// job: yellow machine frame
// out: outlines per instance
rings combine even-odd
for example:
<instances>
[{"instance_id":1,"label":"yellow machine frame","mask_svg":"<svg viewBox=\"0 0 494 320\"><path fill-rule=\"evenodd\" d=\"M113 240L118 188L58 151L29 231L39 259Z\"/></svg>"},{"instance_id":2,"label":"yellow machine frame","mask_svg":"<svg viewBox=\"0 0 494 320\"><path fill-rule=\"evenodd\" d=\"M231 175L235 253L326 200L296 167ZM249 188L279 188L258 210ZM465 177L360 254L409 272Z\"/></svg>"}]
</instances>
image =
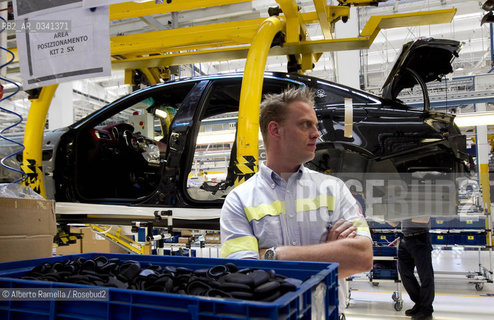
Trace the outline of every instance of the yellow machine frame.
<instances>
[{"instance_id":1,"label":"yellow machine frame","mask_svg":"<svg viewBox=\"0 0 494 320\"><path fill-rule=\"evenodd\" d=\"M300 72L311 70L323 52L369 48L381 29L452 22L456 9L439 10L376 16L371 17L359 36L353 38L333 39L334 26L337 21L348 18L350 14L350 6L370 5L370 1L354 1L339 0L340 6L328 6L324 0L313 0L317 12L301 13L295 0L276 0L284 15L261 19L255 19L142 33L111 38L112 69L130 71L137 68L145 74L151 84L160 83L160 73L157 68L166 68L174 65L247 58L241 92L237 141L236 185L243 182L257 171L258 161L258 120L261 97L263 76L267 55L294 55L301 66ZM46 115L54 92L57 85L42 88L39 98L33 100L26 125L25 146L22 168L28 173L28 179L24 182L45 197L44 182L42 171L42 139ZM141 16L246 2L245 0L193 0L159 5L150 2L144 3L126 2L110 6L110 20L126 19ZM324 36L323 40L308 40L306 25L311 23L319 23ZM270 48L274 38L280 32L285 35L285 42L280 46Z\"/></svg>"},{"instance_id":2,"label":"yellow machine frame","mask_svg":"<svg viewBox=\"0 0 494 320\"><path fill-rule=\"evenodd\" d=\"M451 23L457 9L451 9L375 16L371 17L357 37L338 39L333 38L335 23L349 18L351 6L369 5L376 1L346 0L338 0L340 6L328 6L324 0L313 0L316 12L301 13L295 0L275 0L284 14L263 19L255 19L181 28L114 37L110 38L111 44L112 66L113 70L125 70L127 75L135 69L141 70L152 84L160 82L162 70L175 65L179 65L246 58L240 101L238 121L236 168L236 185L242 183L258 170L258 145L259 115L264 71L267 57L277 55L294 56L301 67L300 73L311 70L323 52L369 48L381 29L444 23ZM28 179L24 182L45 197L42 171L42 141L44 125L51 99L57 85L42 88L39 98L32 101L26 126L25 147L22 167L28 174ZM239 3L249 1L243 0L190 0L158 5L153 2L141 3L127 2L110 6L110 20L125 19L156 14ZM324 37L321 41L308 39L306 24L319 23ZM281 46L272 46L274 38L281 33L285 36Z\"/></svg>"},{"instance_id":3,"label":"yellow machine frame","mask_svg":"<svg viewBox=\"0 0 494 320\"><path fill-rule=\"evenodd\" d=\"M120 245L130 252L136 254L151 254L151 247L149 243L142 245L130 238L126 236L121 233L121 229L119 228L113 232L113 230L108 230L110 226L103 226L91 224L86 225L110 240Z\"/></svg>"}]
</instances>

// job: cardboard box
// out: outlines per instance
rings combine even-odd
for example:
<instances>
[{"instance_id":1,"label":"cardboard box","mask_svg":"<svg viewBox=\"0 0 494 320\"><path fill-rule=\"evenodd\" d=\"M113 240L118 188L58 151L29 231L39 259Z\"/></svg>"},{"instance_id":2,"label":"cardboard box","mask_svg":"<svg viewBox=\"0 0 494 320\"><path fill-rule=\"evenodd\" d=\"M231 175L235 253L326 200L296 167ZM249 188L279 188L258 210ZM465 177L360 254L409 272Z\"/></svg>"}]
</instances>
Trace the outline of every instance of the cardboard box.
<instances>
[{"instance_id":1,"label":"cardboard box","mask_svg":"<svg viewBox=\"0 0 494 320\"><path fill-rule=\"evenodd\" d=\"M192 236L193 233L191 229L184 229L182 230L181 231L181 236L184 237Z\"/></svg>"},{"instance_id":2,"label":"cardboard box","mask_svg":"<svg viewBox=\"0 0 494 320\"><path fill-rule=\"evenodd\" d=\"M53 238L56 233L56 221L54 207L54 202L50 200L27 199L5 198L0 198L0 262L14 261L48 257L52 256Z\"/></svg>"},{"instance_id":3,"label":"cardboard box","mask_svg":"<svg viewBox=\"0 0 494 320\"><path fill-rule=\"evenodd\" d=\"M64 246L60 246L56 247L55 251L57 256L74 254L78 254L82 253L82 241L81 239L77 239L75 244L71 244ZM82 228L70 227L70 232L73 233L82 233Z\"/></svg>"},{"instance_id":4,"label":"cardboard box","mask_svg":"<svg viewBox=\"0 0 494 320\"><path fill-rule=\"evenodd\" d=\"M221 242L220 234L219 233L217 234L206 234L205 237L205 242L209 244L220 244Z\"/></svg>"},{"instance_id":5,"label":"cardboard box","mask_svg":"<svg viewBox=\"0 0 494 320\"><path fill-rule=\"evenodd\" d=\"M127 253L127 251L116 244L106 239L88 227L82 229L84 236L82 240L82 253L89 253L93 252L106 253Z\"/></svg>"},{"instance_id":6,"label":"cardboard box","mask_svg":"<svg viewBox=\"0 0 494 320\"><path fill-rule=\"evenodd\" d=\"M58 256L75 254L79 254L82 253L82 241L79 239L78 239L75 244L71 244L64 246L59 246L55 248L56 254Z\"/></svg>"},{"instance_id":7,"label":"cardboard box","mask_svg":"<svg viewBox=\"0 0 494 320\"><path fill-rule=\"evenodd\" d=\"M178 239L178 243L188 243L189 241L189 237L179 237Z\"/></svg>"}]
</instances>

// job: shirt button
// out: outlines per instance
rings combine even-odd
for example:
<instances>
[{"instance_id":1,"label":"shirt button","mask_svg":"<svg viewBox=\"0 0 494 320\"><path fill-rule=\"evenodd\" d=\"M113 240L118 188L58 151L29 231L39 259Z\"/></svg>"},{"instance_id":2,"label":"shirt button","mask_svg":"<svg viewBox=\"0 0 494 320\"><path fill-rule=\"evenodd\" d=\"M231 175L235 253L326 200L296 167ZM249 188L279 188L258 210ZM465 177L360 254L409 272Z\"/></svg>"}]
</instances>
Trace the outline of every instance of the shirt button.
<instances>
[{"instance_id":1,"label":"shirt button","mask_svg":"<svg viewBox=\"0 0 494 320\"><path fill-rule=\"evenodd\" d=\"M292 243L293 246L296 246L297 244L296 240L295 242L294 240Z\"/></svg>"},{"instance_id":2,"label":"shirt button","mask_svg":"<svg viewBox=\"0 0 494 320\"><path fill-rule=\"evenodd\" d=\"M275 188L275 184L270 185L273 187L271 188Z\"/></svg>"}]
</instances>

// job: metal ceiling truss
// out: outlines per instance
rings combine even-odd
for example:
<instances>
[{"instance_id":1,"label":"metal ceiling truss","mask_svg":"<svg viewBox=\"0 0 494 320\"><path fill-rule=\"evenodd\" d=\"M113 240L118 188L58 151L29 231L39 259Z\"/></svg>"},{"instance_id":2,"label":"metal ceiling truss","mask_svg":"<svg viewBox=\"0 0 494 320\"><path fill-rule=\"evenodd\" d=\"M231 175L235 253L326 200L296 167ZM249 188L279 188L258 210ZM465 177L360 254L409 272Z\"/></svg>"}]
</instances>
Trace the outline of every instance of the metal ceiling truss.
<instances>
[{"instance_id":1,"label":"metal ceiling truss","mask_svg":"<svg viewBox=\"0 0 494 320\"><path fill-rule=\"evenodd\" d=\"M111 37L112 66L113 70L138 69L150 77L150 83L160 82L160 72L155 71L151 74L144 69L207 62L232 60L246 58L249 49L265 18L253 19L163 30ZM334 24L341 20L346 22L350 14L350 6L377 5L377 1L349 1L339 0L340 5L336 6L327 5L325 0L313 0L315 12L302 13L295 0L276 0L282 13L274 18L284 21L283 36L269 51L270 56L288 56L295 58L299 73L311 70L323 52L330 51L368 49L381 29L444 23L451 22L457 9L438 10L409 13L374 16L370 18L359 36L352 38L334 39ZM206 1L197 0L193 1L165 3L159 5L152 2L142 3L127 2L110 6L110 20L137 18L172 12L248 2L239 0L226 0ZM306 25L318 23L324 36L323 40L310 40Z\"/></svg>"}]
</instances>

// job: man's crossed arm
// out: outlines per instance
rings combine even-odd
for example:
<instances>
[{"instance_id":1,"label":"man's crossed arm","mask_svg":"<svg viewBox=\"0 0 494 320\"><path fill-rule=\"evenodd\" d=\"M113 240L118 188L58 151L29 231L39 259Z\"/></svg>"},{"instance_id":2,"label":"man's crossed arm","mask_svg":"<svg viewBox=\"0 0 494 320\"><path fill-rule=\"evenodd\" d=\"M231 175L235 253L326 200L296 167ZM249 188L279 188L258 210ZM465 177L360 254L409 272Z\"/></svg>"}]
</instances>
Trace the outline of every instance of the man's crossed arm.
<instances>
[{"instance_id":1,"label":"man's crossed arm","mask_svg":"<svg viewBox=\"0 0 494 320\"><path fill-rule=\"evenodd\" d=\"M327 241L323 243L304 246L284 246L276 248L276 252L277 260L306 261L331 262L339 262L339 278L345 278L354 274L367 271L372 270L373 260L372 243L370 239L356 234L356 228L350 221L338 220L328 233ZM260 249L259 254L262 258L266 249Z\"/></svg>"}]
</instances>

